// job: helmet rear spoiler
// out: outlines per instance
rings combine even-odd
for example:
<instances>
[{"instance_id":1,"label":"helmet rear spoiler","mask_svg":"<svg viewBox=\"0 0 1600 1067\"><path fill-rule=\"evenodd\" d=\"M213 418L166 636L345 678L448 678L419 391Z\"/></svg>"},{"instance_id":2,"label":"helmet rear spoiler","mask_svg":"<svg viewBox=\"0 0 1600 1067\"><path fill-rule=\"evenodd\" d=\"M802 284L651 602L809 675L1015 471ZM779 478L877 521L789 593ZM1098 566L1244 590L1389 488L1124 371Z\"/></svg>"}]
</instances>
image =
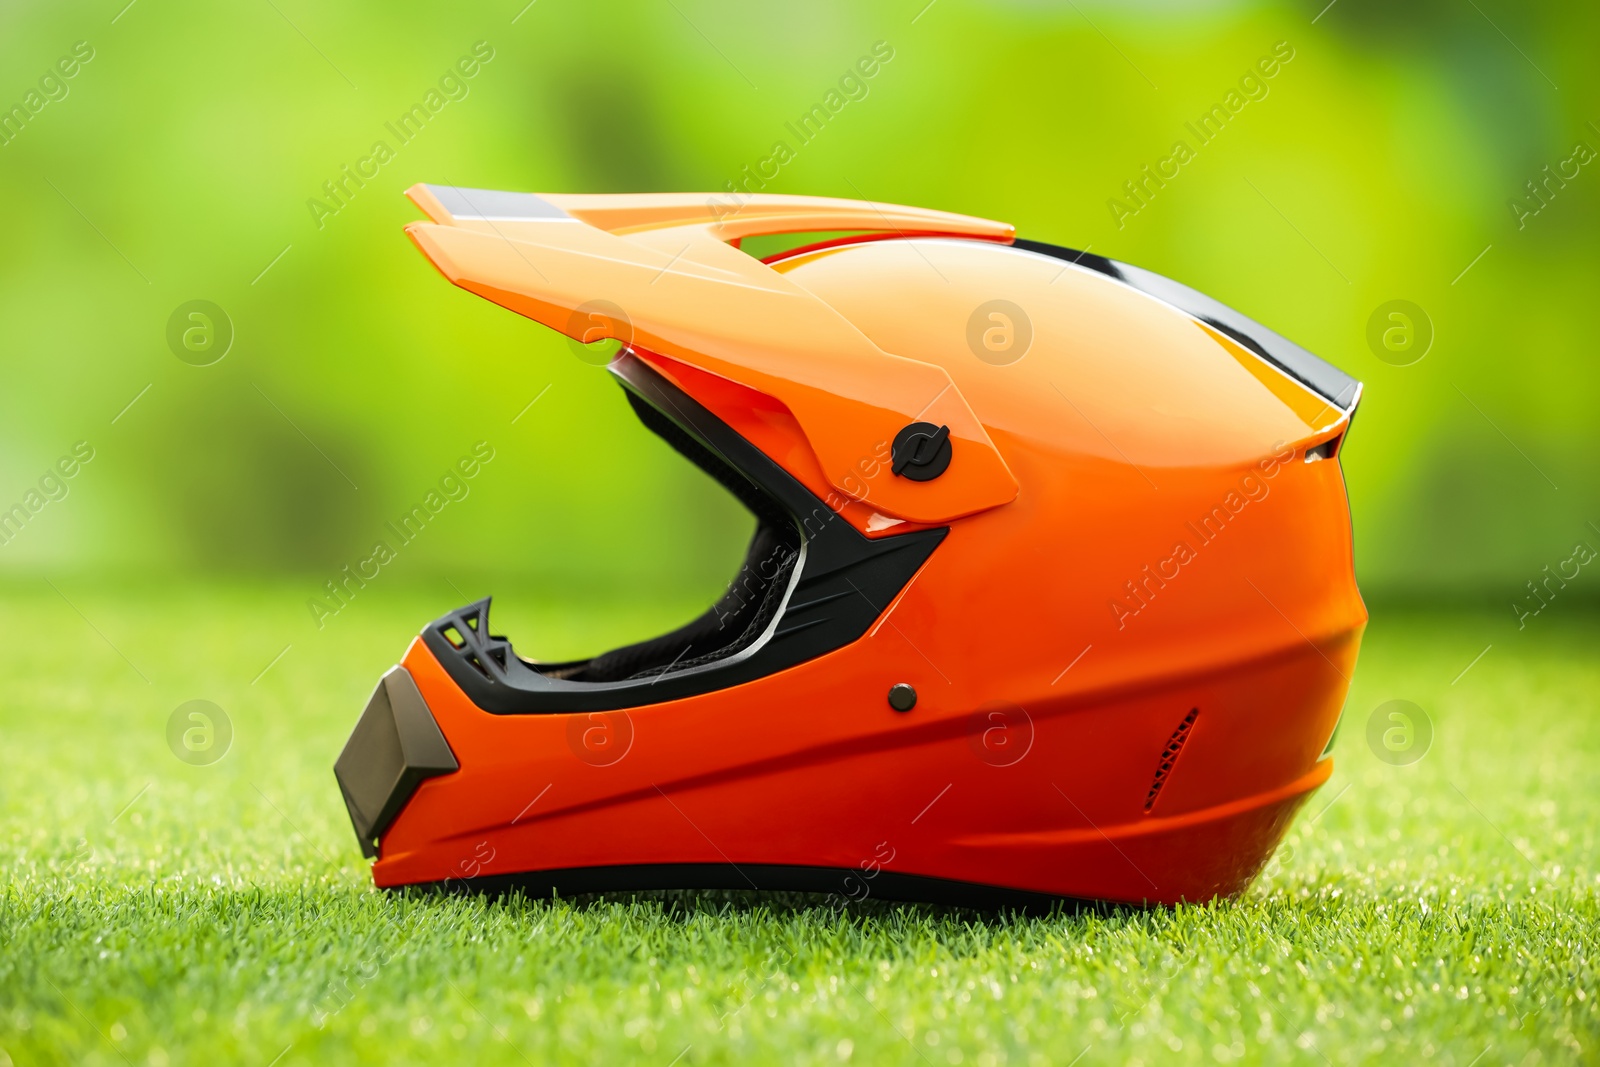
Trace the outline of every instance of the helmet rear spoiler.
<instances>
[{"instance_id":1,"label":"helmet rear spoiler","mask_svg":"<svg viewBox=\"0 0 1600 1067\"><path fill-rule=\"evenodd\" d=\"M1346 416L1352 416L1361 397L1361 383L1336 367L1252 319L1190 287L1150 271L1101 256L1036 241L1018 239L1012 242L1015 247L1055 258L1104 274L1186 313L1226 335L1322 398Z\"/></svg>"}]
</instances>

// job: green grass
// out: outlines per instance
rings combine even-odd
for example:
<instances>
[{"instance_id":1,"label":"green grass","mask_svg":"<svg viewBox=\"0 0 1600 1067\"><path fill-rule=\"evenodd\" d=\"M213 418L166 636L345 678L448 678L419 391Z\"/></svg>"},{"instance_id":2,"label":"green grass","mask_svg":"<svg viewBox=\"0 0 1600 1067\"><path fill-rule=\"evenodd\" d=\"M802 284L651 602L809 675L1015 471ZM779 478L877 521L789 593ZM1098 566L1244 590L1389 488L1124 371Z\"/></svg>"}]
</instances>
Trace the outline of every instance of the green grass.
<instances>
[{"instance_id":1,"label":"green grass","mask_svg":"<svg viewBox=\"0 0 1600 1067\"><path fill-rule=\"evenodd\" d=\"M1600 618L1551 609L1518 634L1505 614L1377 612L1352 691L1331 784L1313 798L1263 879L1239 900L1171 910L1113 909L1028 918L871 903L839 908L812 897L684 893L545 902L421 898L375 893L350 831L329 767L372 683L420 623L464 599L448 586L373 589L318 634L303 611L308 582L248 591L115 589L83 579L6 586L0 620L5 648L0 785L0 1064L603 1063L805 1063L1010 1064L1236 1062L1505 1064L1595 1061L1600 1038L1594 946L1600 939L1594 798L1600 794ZM620 616L597 608L560 630L556 602L528 597L501 607L511 635L565 653L669 623L683 603ZM1433 749L1411 767L1380 763L1364 741L1367 713L1389 698L1413 699L1434 717ZM212 767L183 765L166 748L167 715L192 697L217 701L236 727L232 750ZM291 651L252 683L285 644ZM1495 647L1452 683L1491 640Z\"/></svg>"}]
</instances>

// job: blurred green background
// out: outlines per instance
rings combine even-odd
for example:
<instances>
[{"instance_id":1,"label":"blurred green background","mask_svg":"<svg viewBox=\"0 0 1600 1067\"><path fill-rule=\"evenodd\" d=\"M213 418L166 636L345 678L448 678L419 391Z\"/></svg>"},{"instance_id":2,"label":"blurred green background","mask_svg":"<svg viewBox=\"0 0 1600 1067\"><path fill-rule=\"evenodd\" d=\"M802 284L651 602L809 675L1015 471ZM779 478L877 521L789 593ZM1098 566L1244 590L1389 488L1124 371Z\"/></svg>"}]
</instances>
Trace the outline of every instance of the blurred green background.
<instances>
[{"instance_id":1,"label":"blurred green background","mask_svg":"<svg viewBox=\"0 0 1600 1067\"><path fill-rule=\"evenodd\" d=\"M1362 587L1372 597L1509 601L1582 540L1600 547L1595 308L1600 290L1600 164L1575 162L1575 146L1600 147L1600 8L1468 0L1415 3L1046 3L744 4L675 0L637 4L308 4L300 0L252 0L224 5L108 2L0 8L0 108L23 107L0 144L0 192L8 209L0 297L0 509L19 503L80 440L94 449L89 462L0 549L3 577L269 578L295 604L354 562L478 440L496 450L464 501L454 502L387 570L460 586L497 581L598 595L642 582L664 593L710 595L731 572L748 528L733 502L639 427L614 384L552 333L446 284L401 234L417 213L399 194L414 181L538 191L719 190L783 139L797 153L766 191L871 198L1008 219L1027 237L1084 247L1174 276L1257 318L1367 382L1366 397L1345 455ZM1293 58L1149 203L1119 219L1108 202L1156 162L1282 41ZM201 368L176 359L165 338L173 310L194 299L222 306L236 333L225 359ZM1422 307L1435 335L1426 357L1406 367L1379 360L1366 339L1373 310L1399 298ZM808 145L787 128L881 40L894 56ZM475 47L490 57L406 144L388 128ZM383 140L394 154L336 213L319 218L307 203ZM1525 189L1549 168L1579 171L1538 204ZM74 48L93 56L60 82L47 77Z\"/></svg>"},{"instance_id":2,"label":"blurred green background","mask_svg":"<svg viewBox=\"0 0 1600 1067\"><path fill-rule=\"evenodd\" d=\"M905 0L891 4L526 0L480 3L4 3L0 17L0 622L0 732L10 753L0 780L0 1063L405 1062L440 1056L486 1062L655 1062L732 1062L800 1061L927 1062L904 1028L954 1062L1063 1062L1092 1035L1091 1061L1212 1060L1473 1064L1593 1060L1596 891L1594 615L1596 579L1588 565L1524 636L1509 605L1584 544L1600 550L1600 376L1591 326L1600 291L1600 6L1486 0L1299 0L1293 3ZM497 627L538 658L572 658L666 630L703 610L735 569L751 524L732 500L638 424L610 377L557 335L447 284L401 233L417 213L400 192L417 181L528 191L721 190L784 141L794 154L766 191L871 198L1007 219L1026 237L1090 249L1184 281L1288 336L1367 383L1342 459L1352 502L1360 583L1375 611L1330 784L1301 818L1260 885L1238 903L1043 922L933 925L922 911L680 911L624 901L495 910L372 894L329 768L374 680L429 618L495 590ZM323 633L306 606L481 441L494 457ZM234 334L223 358L196 367L168 345L173 314L195 300L222 308ZM1387 700L1417 700L1438 723L1411 764L1397 765L1370 738ZM324 1031L314 1006L398 933L409 954ZM1392 300L1415 304L1433 337L1420 360L1369 344L1369 321ZM789 128L877 45L893 57L803 146ZM168 732L194 698L216 701L232 740L194 767ZM393 155L332 213L307 206L382 141ZM1194 156L1142 205L1124 190L1182 139ZM1238 113L1203 146L1189 126L1237 91ZM435 112L405 141L389 128L433 91ZM800 951L792 990L746 989ZM1162 970L1181 956L1193 976L1170 991ZM440 84L476 48L476 73ZM1276 54L1273 78L1240 81Z\"/></svg>"}]
</instances>

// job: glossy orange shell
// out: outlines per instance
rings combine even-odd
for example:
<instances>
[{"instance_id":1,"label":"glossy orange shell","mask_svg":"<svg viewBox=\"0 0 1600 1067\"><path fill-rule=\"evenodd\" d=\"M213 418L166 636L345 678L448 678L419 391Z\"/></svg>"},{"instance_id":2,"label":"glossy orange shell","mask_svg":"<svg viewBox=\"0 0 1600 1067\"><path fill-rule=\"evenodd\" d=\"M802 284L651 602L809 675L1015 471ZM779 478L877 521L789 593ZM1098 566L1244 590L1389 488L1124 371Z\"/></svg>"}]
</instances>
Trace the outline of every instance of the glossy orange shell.
<instances>
[{"instance_id":1,"label":"glossy orange shell","mask_svg":"<svg viewBox=\"0 0 1600 1067\"><path fill-rule=\"evenodd\" d=\"M808 369L805 388L774 388L785 361L804 358L806 336L759 357L759 374L681 343L645 344L671 330L642 329L634 350L873 537L944 524L950 534L866 636L842 649L746 685L619 713L492 716L475 707L419 640L404 658L461 766L458 772L425 781L384 837L374 879L385 886L486 874L616 865L718 863L876 869L1081 898L1172 903L1240 892L1270 855L1299 805L1332 771L1325 749L1339 717L1366 617L1353 575L1350 520L1340 465L1315 448L1344 434L1349 417L1212 327L1100 273L1004 245L1010 228L969 224L961 234L845 244L753 265L838 318L824 338L859 337L837 394ZM893 479L875 442L901 411L909 382L947 381L946 410L971 412L974 428L955 440L952 473L966 452L993 450L952 488ZM1023 353L983 345L994 300L1021 310L1031 337ZM887 690L904 681L920 695L909 714L889 708ZM692 310L716 330L719 286L708 287ZM618 207L610 224L659 217ZM423 236L429 256L463 254ZM862 411L890 412L863 434ZM476 268L455 261L456 281Z\"/></svg>"}]
</instances>

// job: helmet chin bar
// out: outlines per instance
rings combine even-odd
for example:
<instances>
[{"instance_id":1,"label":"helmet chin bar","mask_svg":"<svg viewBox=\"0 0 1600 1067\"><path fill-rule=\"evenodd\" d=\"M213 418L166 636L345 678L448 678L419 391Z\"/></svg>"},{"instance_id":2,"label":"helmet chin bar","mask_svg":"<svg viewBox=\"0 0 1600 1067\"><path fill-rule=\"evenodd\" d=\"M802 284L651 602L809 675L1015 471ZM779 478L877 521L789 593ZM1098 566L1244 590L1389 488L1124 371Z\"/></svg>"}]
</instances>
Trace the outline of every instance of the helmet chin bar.
<instances>
[{"instance_id":1,"label":"helmet chin bar","mask_svg":"<svg viewBox=\"0 0 1600 1067\"><path fill-rule=\"evenodd\" d=\"M632 677L615 678L609 662L643 648L638 645L586 661L544 665L518 657L507 640L490 632L488 598L429 623L422 633L424 643L475 705L494 714L530 714L616 710L663 702L734 686L793 666L849 644L863 635L943 540L948 528L927 529L875 539L865 537L768 456L641 360L625 350L610 366L646 424L727 487L762 520L746 571L755 563L766 569L754 605L740 605L737 626L724 628L730 597L670 638L684 646L678 659L663 666L644 655Z\"/></svg>"}]
</instances>

